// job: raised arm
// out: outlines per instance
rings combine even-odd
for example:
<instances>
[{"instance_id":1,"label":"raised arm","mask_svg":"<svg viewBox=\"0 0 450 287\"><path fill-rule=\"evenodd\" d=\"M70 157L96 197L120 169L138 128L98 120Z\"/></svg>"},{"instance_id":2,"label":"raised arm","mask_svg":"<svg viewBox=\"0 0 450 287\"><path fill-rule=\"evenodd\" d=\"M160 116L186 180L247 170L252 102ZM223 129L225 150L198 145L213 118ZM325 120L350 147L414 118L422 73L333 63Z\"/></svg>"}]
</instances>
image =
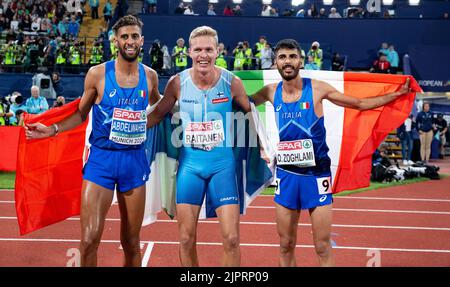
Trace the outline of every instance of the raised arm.
<instances>
[{"instance_id":1,"label":"raised arm","mask_svg":"<svg viewBox=\"0 0 450 287\"><path fill-rule=\"evenodd\" d=\"M405 83L400 87L398 91L380 96L360 99L349 96L345 96L330 85L324 82L320 81L314 81L315 89L322 95L321 99L327 99L339 106L351 108L359 110L367 110L376 108L384 105L394 100L400 96L409 92L410 90L409 85L410 81L408 77Z\"/></svg>"},{"instance_id":2,"label":"raised arm","mask_svg":"<svg viewBox=\"0 0 450 287\"><path fill-rule=\"evenodd\" d=\"M46 126L40 123L36 123L25 125L25 130L27 139L35 139L48 137L56 135L56 133L66 131L74 128L85 121L91 109L97 98L97 88L96 86L104 75L104 70L100 69L100 65L90 69L86 76L84 92L79 104L78 109L76 112L67 118L50 126Z\"/></svg>"},{"instance_id":3,"label":"raised arm","mask_svg":"<svg viewBox=\"0 0 450 287\"><path fill-rule=\"evenodd\" d=\"M164 92L164 95L161 100L157 105L155 109L147 116L147 128L151 128L160 122L167 113L172 109L179 97L180 91L180 79L178 75L176 75L171 77L171 78L168 82Z\"/></svg>"}]
</instances>

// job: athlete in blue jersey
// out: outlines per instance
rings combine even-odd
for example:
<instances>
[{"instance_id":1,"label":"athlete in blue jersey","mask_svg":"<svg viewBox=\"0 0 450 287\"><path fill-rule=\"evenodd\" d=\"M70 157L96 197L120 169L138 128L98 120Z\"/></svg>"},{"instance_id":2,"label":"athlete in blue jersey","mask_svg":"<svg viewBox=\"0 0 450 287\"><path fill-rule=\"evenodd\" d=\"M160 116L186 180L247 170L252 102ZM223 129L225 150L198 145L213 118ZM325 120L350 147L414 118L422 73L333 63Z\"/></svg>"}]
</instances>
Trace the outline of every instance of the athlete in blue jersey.
<instances>
[{"instance_id":1,"label":"athlete in blue jersey","mask_svg":"<svg viewBox=\"0 0 450 287\"><path fill-rule=\"evenodd\" d=\"M359 99L344 95L325 82L300 77L299 70L302 65L301 48L295 40L286 39L280 41L275 48L276 62L277 68L283 80L279 83L267 85L253 96L256 106L268 101L274 105L276 114L280 140L277 151L276 160L277 165L276 174L277 185L275 194L277 227L280 238L280 266L296 266L295 251L299 216L302 209L308 209L311 217L313 239L320 266L334 266L334 261L330 239L332 215L332 199L330 161L328 154L328 147L325 141L326 135L324 124L322 100L326 99L340 106L362 110L372 109L386 104L409 91L409 78L399 91L381 96L370 98Z\"/></svg>"},{"instance_id":2,"label":"athlete in blue jersey","mask_svg":"<svg viewBox=\"0 0 450 287\"><path fill-rule=\"evenodd\" d=\"M196 233L197 223L202 204L205 199L213 205L219 219L224 249L222 264L226 266L240 266L239 231L239 197L236 184L234 156L229 142L232 122L226 117L232 113L232 103L237 105L246 112L250 112L250 105L241 80L225 70L215 66L215 61L218 56L218 37L216 31L209 27L204 26L192 30L189 41L190 46L189 53L193 64L192 68L184 71L172 77L167 84L162 100L150 115L148 124L150 127L162 120L163 116L171 110L176 102L179 102L183 133L182 137L183 143L179 160L179 166L177 174L176 208L180 237L180 258L182 266L199 266L196 248Z\"/></svg>"},{"instance_id":3,"label":"athlete in blue jersey","mask_svg":"<svg viewBox=\"0 0 450 287\"><path fill-rule=\"evenodd\" d=\"M40 138L55 135L73 128L84 122L92 108L92 132L89 139L91 146L88 160L83 170L83 180L81 200L81 266L97 266L97 252L104 226L106 215L112 203L114 190L116 189L121 217L121 244L125 255L124 266L141 266L140 241L139 235L144 215L145 201L145 184L150 172L143 146L146 136L147 115L145 111L148 104L155 104L159 99L157 72L137 62L144 40L142 36L142 22L136 17L129 15L118 20L113 27L115 44L119 51L118 60L91 67L86 76L84 91L77 112L69 118L48 127L41 124L33 124L26 127L27 138Z\"/></svg>"}]
</instances>

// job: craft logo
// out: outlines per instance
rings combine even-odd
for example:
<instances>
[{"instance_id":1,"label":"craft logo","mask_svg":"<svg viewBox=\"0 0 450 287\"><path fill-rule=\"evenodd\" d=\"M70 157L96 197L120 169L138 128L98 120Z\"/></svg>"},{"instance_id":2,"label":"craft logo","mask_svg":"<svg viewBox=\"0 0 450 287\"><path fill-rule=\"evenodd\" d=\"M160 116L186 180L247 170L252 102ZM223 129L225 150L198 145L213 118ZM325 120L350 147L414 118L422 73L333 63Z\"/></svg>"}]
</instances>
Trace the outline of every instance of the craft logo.
<instances>
[{"instance_id":1,"label":"craft logo","mask_svg":"<svg viewBox=\"0 0 450 287\"><path fill-rule=\"evenodd\" d=\"M183 104L184 103L191 104L197 104L200 103L196 100L190 99L182 99Z\"/></svg>"}]
</instances>

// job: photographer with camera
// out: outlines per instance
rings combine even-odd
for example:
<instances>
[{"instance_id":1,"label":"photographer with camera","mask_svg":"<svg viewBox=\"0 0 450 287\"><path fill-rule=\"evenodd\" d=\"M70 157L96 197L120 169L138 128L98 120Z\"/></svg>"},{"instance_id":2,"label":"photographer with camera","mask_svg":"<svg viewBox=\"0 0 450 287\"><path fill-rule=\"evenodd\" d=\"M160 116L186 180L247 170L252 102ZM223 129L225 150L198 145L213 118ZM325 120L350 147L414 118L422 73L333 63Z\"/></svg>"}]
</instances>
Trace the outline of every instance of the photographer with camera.
<instances>
[{"instance_id":1,"label":"photographer with camera","mask_svg":"<svg viewBox=\"0 0 450 287\"><path fill-rule=\"evenodd\" d=\"M6 97L1 99L0 108L0 126L9 125L14 125L14 126L18 125L19 119L18 115L20 111L26 111L26 107L23 103L23 99L22 95L18 92L14 92Z\"/></svg>"},{"instance_id":2,"label":"photographer with camera","mask_svg":"<svg viewBox=\"0 0 450 287\"><path fill-rule=\"evenodd\" d=\"M321 48L320 50L320 46L319 42L315 41L316 42L313 42L310 49L307 54L308 58L310 56L312 56L314 61L320 69L321 69L323 57L323 52Z\"/></svg>"},{"instance_id":3,"label":"photographer with camera","mask_svg":"<svg viewBox=\"0 0 450 287\"><path fill-rule=\"evenodd\" d=\"M185 41L183 38L179 38L176 42L177 45L173 48L172 53L172 55L171 55L175 62L175 73L178 73L186 69L188 64L187 59L187 49L185 46Z\"/></svg>"},{"instance_id":4,"label":"photographer with camera","mask_svg":"<svg viewBox=\"0 0 450 287\"><path fill-rule=\"evenodd\" d=\"M53 108L55 108L63 106L65 103L65 98L62 96L58 96L56 100L53 103L52 109Z\"/></svg>"},{"instance_id":5,"label":"photographer with camera","mask_svg":"<svg viewBox=\"0 0 450 287\"><path fill-rule=\"evenodd\" d=\"M244 46L243 42L238 42L237 46L235 48L232 53L233 53L235 59L234 62L234 70L243 70L244 68L245 61Z\"/></svg>"}]
</instances>

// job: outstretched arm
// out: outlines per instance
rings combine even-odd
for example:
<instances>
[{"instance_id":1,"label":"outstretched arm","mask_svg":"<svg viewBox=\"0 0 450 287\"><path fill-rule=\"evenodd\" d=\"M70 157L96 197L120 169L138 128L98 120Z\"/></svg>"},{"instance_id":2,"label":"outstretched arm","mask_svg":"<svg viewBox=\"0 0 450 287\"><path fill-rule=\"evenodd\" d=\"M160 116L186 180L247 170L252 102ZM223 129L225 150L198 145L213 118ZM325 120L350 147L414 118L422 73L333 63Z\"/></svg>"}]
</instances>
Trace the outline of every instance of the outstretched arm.
<instances>
[{"instance_id":1,"label":"outstretched arm","mask_svg":"<svg viewBox=\"0 0 450 287\"><path fill-rule=\"evenodd\" d=\"M409 92L410 90L409 85L410 81L407 77L405 84L402 85L398 91L380 96L360 99L344 95L328 84L320 81L316 81L317 89L324 92L320 94L322 94L322 99L327 99L339 106L351 108L359 110L367 110L376 108L384 105L396 99L400 96Z\"/></svg>"},{"instance_id":2,"label":"outstretched arm","mask_svg":"<svg viewBox=\"0 0 450 287\"><path fill-rule=\"evenodd\" d=\"M161 100L157 105L155 109L147 116L147 128L151 128L160 122L167 113L172 109L179 97L180 89L180 80L178 75L176 75L171 77L171 78L168 82L164 92L164 95Z\"/></svg>"},{"instance_id":3,"label":"outstretched arm","mask_svg":"<svg viewBox=\"0 0 450 287\"><path fill-rule=\"evenodd\" d=\"M85 89L77 110L74 114L63 120L50 126L46 126L40 123L36 123L25 125L25 132L27 139L35 139L48 137L56 135L56 133L66 131L74 128L85 121L97 97L97 93L96 84L100 81L100 77L104 74L99 70L97 65L97 68L91 68L87 74L85 80Z\"/></svg>"}]
</instances>

